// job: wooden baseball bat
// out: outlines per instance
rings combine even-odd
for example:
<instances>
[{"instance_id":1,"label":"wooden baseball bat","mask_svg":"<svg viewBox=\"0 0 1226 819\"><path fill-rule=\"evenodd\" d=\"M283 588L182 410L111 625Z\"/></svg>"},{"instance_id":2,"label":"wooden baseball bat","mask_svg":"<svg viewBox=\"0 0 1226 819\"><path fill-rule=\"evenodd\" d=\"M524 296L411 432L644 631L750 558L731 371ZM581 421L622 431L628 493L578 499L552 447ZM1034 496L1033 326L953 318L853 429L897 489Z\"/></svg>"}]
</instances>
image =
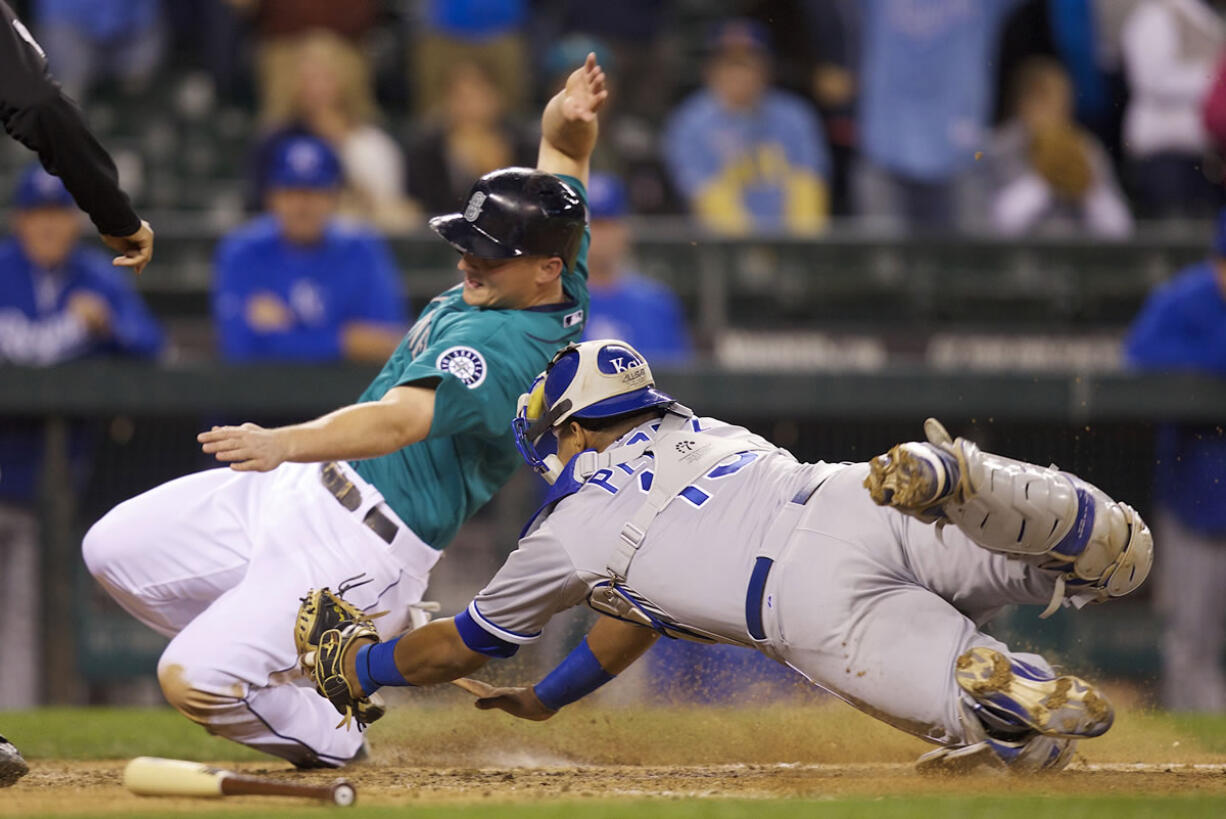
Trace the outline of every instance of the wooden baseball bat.
<instances>
[{"instance_id":1,"label":"wooden baseball bat","mask_svg":"<svg viewBox=\"0 0 1226 819\"><path fill-rule=\"evenodd\" d=\"M153 757L139 757L130 761L124 770L123 783L127 789L139 795L217 797L232 795L290 796L316 799L343 806L353 805L356 800L356 790L343 778L326 785L315 785L286 782L239 774L193 762Z\"/></svg>"}]
</instances>

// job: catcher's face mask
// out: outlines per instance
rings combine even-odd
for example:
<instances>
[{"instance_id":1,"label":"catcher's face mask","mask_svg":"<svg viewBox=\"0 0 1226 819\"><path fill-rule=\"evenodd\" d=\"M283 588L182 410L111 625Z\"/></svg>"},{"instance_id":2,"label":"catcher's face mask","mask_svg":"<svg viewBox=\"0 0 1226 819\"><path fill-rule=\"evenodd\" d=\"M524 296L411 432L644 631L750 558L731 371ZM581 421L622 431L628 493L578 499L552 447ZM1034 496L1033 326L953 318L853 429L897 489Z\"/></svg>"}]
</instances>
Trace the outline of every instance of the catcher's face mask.
<instances>
[{"instance_id":1,"label":"catcher's face mask","mask_svg":"<svg viewBox=\"0 0 1226 819\"><path fill-rule=\"evenodd\" d=\"M524 460L548 482L554 483L564 467L557 455L540 452L537 447L546 433L552 433L572 418L601 418L615 416L658 405L675 403L671 397L655 389L650 369L645 359L626 342L605 339L568 345L556 354L544 372L536 378L528 392L520 396L516 416L512 424L517 447Z\"/></svg>"}]
</instances>

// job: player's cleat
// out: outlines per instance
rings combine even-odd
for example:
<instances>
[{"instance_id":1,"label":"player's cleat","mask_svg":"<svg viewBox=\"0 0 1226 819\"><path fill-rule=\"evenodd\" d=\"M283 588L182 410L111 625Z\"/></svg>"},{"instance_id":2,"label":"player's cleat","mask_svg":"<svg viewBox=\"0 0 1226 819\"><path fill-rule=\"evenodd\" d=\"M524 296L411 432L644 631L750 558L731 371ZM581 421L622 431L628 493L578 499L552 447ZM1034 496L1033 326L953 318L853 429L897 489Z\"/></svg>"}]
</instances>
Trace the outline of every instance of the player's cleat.
<instances>
[{"instance_id":1,"label":"player's cleat","mask_svg":"<svg viewBox=\"0 0 1226 819\"><path fill-rule=\"evenodd\" d=\"M363 730L368 724L382 717L386 711L382 698L354 696L351 691L348 679L344 676L343 659L357 642L378 641L378 635L367 622L344 622L337 628L323 633L316 648L302 656L303 667L311 673L316 691L330 701L343 718L337 727L348 726L351 721L357 723L359 730Z\"/></svg>"},{"instance_id":2,"label":"player's cleat","mask_svg":"<svg viewBox=\"0 0 1226 819\"><path fill-rule=\"evenodd\" d=\"M1076 747L1076 740L1033 735L1026 739L1010 741L991 738L964 746L944 747L924 754L915 762L916 772L925 775L956 775L990 773L1006 773L1021 774L1060 771L1070 763Z\"/></svg>"},{"instance_id":3,"label":"player's cleat","mask_svg":"<svg viewBox=\"0 0 1226 819\"><path fill-rule=\"evenodd\" d=\"M325 770L334 770L339 768L368 763L371 758L369 741L364 739L356 754L345 762L339 762L323 759L313 754L306 758L294 761L295 768L300 771Z\"/></svg>"},{"instance_id":4,"label":"player's cleat","mask_svg":"<svg viewBox=\"0 0 1226 819\"><path fill-rule=\"evenodd\" d=\"M928 444L909 442L896 445L885 454L874 458L870 463L870 472L863 484L869 491L874 502L930 521L941 517L940 505L950 499L959 482L958 464L954 457Z\"/></svg>"},{"instance_id":5,"label":"player's cleat","mask_svg":"<svg viewBox=\"0 0 1226 819\"><path fill-rule=\"evenodd\" d=\"M0 787L8 787L13 785L29 771L28 766L18 749L10 742L0 735Z\"/></svg>"},{"instance_id":6,"label":"player's cleat","mask_svg":"<svg viewBox=\"0 0 1226 819\"><path fill-rule=\"evenodd\" d=\"M986 711L1005 721L1023 725L1045 736L1066 738L1097 737L1106 732L1113 723L1114 713L1112 705L1096 687L1080 678L1068 675L1054 676L993 649L981 646L970 649L957 658L955 675L958 685Z\"/></svg>"}]
</instances>

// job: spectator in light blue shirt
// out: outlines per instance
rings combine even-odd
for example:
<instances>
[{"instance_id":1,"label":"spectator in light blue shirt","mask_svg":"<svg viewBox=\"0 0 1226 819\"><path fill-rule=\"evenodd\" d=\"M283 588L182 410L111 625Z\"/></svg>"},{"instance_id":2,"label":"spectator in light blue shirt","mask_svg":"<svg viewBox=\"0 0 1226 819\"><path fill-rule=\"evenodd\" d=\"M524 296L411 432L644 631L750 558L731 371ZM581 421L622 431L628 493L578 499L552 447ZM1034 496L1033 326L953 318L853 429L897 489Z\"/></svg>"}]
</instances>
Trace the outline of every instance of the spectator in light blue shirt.
<instances>
[{"instance_id":1,"label":"spectator in light blue shirt","mask_svg":"<svg viewBox=\"0 0 1226 819\"><path fill-rule=\"evenodd\" d=\"M79 102L83 101L91 84L101 77L113 76L118 79L129 93L138 94L145 90L162 60L166 36L160 0L35 0L35 25L40 43L47 53L50 67L67 93Z\"/></svg>"},{"instance_id":2,"label":"spectator in light blue shirt","mask_svg":"<svg viewBox=\"0 0 1226 819\"><path fill-rule=\"evenodd\" d=\"M1017 0L865 0L859 6L861 35L858 120L860 161L852 187L859 215L884 218L893 224L941 230L957 227L965 209L976 152L985 150L994 86L993 64L1004 19Z\"/></svg>"},{"instance_id":3,"label":"spectator in light blue shirt","mask_svg":"<svg viewBox=\"0 0 1226 819\"><path fill-rule=\"evenodd\" d=\"M717 28L706 76L706 87L686 99L668 121L664 137L664 153L673 179L699 220L711 229L727 234L743 234L761 231L785 231L802 235L816 234L824 226L828 213L827 180L830 168L827 145L814 110L805 100L769 86L770 59L765 30L753 20L732 20Z\"/></svg>"},{"instance_id":4,"label":"spectator in light blue shirt","mask_svg":"<svg viewBox=\"0 0 1226 819\"><path fill-rule=\"evenodd\" d=\"M163 333L131 286L126 272L112 266L109 256L79 244L82 227L81 214L61 181L34 164L21 175L12 200L14 237L0 242L0 365L48 366L88 356L123 355L150 359L163 349ZM35 510L43 463L44 425L40 419L5 419L0 422L0 647L0 710L38 705L39 619L31 614L39 610L39 520ZM73 424L70 453L73 477L81 483L88 465L89 429Z\"/></svg>"},{"instance_id":5,"label":"spectator in light blue shirt","mask_svg":"<svg viewBox=\"0 0 1226 819\"><path fill-rule=\"evenodd\" d=\"M314 136L294 135L275 146L267 180L267 213L225 238L217 254L214 309L223 357L231 361L278 360L312 361L351 360L384 361L397 346L404 332L405 310L395 267L385 241L367 229L335 219L342 176L338 157L327 144Z\"/></svg>"},{"instance_id":6,"label":"spectator in light blue shirt","mask_svg":"<svg viewBox=\"0 0 1226 819\"><path fill-rule=\"evenodd\" d=\"M625 340L651 360L665 365L685 362L691 357L692 351L682 306L678 298L666 285L642 275L628 266L630 235L624 219L628 211L627 191L619 179L608 174L592 173L588 185L591 239L588 258L591 303L584 335L585 339L613 338Z\"/></svg>"}]
</instances>

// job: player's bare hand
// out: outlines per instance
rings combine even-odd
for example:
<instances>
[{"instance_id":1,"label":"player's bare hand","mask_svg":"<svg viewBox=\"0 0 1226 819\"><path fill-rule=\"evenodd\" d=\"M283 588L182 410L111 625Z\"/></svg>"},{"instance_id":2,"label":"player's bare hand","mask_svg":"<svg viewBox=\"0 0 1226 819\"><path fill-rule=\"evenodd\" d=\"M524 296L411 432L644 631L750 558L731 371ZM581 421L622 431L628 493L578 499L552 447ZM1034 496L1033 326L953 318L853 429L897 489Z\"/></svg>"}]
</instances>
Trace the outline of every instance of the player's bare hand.
<instances>
[{"instance_id":1,"label":"player's bare hand","mask_svg":"<svg viewBox=\"0 0 1226 819\"><path fill-rule=\"evenodd\" d=\"M553 716L558 712L548 708L537 698L532 687L518 687L498 688L482 683L489 690L475 700L475 706L481 710L489 710L500 709L518 718L535 721L545 721Z\"/></svg>"},{"instance_id":2,"label":"player's bare hand","mask_svg":"<svg viewBox=\"0 0 1226 819\"><path fill-rule=\"evenodd\" d=\"M101 337L110 335L111 323L111 311L107 303L100 295L87 291L77 291L70 296L66 305L67 312L74 316L87 330L91 335Z\"/></svg>"},{"instance_id":3,"label":"player's bare hand","mask_svg":"<svg viewBox=\"0 0 1226 819\"><path fill-rule=\"evenodd\" d=\"M198 434L197 439L205 453L213 455L218 461L229 463L231 470L265 472L275 468L286 460L287 452L283 436L279 430L263 428L253 423L246 423L239 426L215 426L211 430Z\"/></svg>"},{"instance_id":4,"label":"player's bare hand","mask_svg":"<svg viewBox=\"0 0 1226 819\"><path fill-rule=\"evenodd\" d=\"M592 122L607 100L608 93L604 71L597 63L595 52L590 52L587 57L583 66L577 69L568 77L562 102L562 113L567 121Z\"/></svg>"},{"instance_id":5,"label":"player's bare hand","mask_svg":"<svg viewBox=\"0 0 1226 819\"><path fill-rule=\"evenodd\" d=\"M127 236L115 236L102 234L101 238L107 246L120 255L113 259L113 265L132 268L138 276L153 258L154 232L147 221L142 221L141 226L136 232Z\"/></svg>"}]
</instances>

